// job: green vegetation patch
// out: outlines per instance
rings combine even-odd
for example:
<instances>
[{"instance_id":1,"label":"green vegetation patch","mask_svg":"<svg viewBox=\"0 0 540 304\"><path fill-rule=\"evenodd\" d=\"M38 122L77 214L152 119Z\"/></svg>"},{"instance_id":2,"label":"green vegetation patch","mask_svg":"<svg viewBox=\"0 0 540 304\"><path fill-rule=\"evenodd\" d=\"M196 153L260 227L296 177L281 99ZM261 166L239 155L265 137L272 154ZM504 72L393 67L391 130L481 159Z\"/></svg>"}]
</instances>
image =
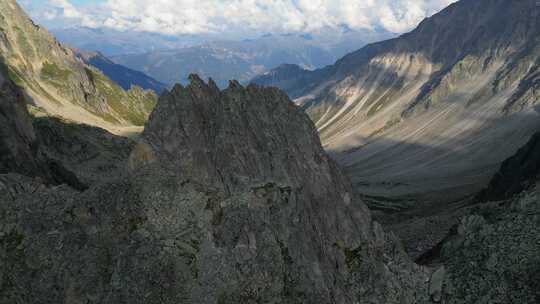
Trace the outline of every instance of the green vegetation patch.
<instances>
[{"instance_id":1,"label":"green vegetation patch","mask_svg":"<svg viewBox=\"0 0 540 304\"><path fill-rule=\"evenodd\" d=\"M41 75L44 79L55 82L61 82L68 81L70 76L73 75L71 71L66 69L62 69L59 67L54 63L45 62L43 65L41 72Z\"/></svg>"},{"instance_id":2,"label":"green vegetation patch","mask_svg":"<svg viewBox=\"0 0 540 304\"><path fill-rule=\"evenodd\" d=\"M90 69L85 69L86 73L94 84L97 90L105 99L108 106L119 116L135 125L142 126L146 121L150 112L152 111L157 101L156 95L150 92L147 92L137 88L134 88L126 92L119 86L102 74ZM107 121L113 118L109 115L101 114Z\"/></svg>"},{"instance_id":3,"label":"green vegetation patch","mask_svg":"<svg viewBox=\"0 0 540 304\"><path fill-rule=\"evenodd\" d=\"M22 86L24 81L22 76L14 69L13 68L8 66L7 69L7 74L10 80L11 79L16 85L21 86Z\"/></svg>"}]
</instances>

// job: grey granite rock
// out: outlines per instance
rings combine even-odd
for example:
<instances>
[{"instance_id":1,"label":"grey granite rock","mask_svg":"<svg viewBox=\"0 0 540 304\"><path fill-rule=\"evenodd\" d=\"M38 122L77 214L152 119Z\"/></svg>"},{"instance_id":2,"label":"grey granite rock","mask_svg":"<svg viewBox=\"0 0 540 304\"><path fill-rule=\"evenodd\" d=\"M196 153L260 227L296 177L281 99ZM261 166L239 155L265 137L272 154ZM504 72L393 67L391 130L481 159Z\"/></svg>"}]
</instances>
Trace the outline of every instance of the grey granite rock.
<instances>
[{"instance_id":1,"label":"grey granite rock","mask_svg":"<svg viewBox=\"0 0 540 304\"><path fill-rule=\"evenodd\" d=\"M119 172L115 180L102 181L81 194L64 186L54 188L32 187L28 181L9 178L0 189L2 224L0 235L0 303L375 303L423 303L429 297L426 271L411 262L394 236L383 233L380 225L372 221L365 205L353 195L350 184L324 152L312 123L281 91L253 86L244 88L234 81L225 91L219 91L212 81L207 84L193 75L190 86L178 86L162 96L137 146L131 154L129 173ZM9 194L12 188L31 190Z\"/></svg>"},{"instance_id":2,"label":"grey granite rock","mask_svg":"<svg viewBox=\"0 0 540 304\"><path fill-rule=\"evenodd\" d=\"M37 149L37 140L32 125L30 117L26 109L25 97L22 91L13 84L7 77L6 72L0 73L0 172L18 171L24 174L36 173L36 171L43 171L36 161ZM6 69L0 61L0 68Z\"/></svg>"},{"instance_id":3,"label":"grey granite rock","mask_svg":"<svg viewBox=\"0 0 540 304\"><path fill-rule=\"evenodd\" d=\"M443 282L443 288L441 292L441 302L455 304L476 303L480 304L497 303L538 303L540 295L540 196L538 186L503 203L482 204L474 214L463 219L456 229L456 233L447 239L442 248L442 261L445 265L447 272Z\"/></svg>"},{"instance_id":4,"label":"grey granite rock","mask_svg":"<svg viewBox=\"0 0 540 304\"><path fill-rule=\"evenodd\" d=\"M85 184L90 185L111 178L116 178L118 173L125 170L127 160L135 144L134 140L124 137L114 135L102 129L52 117L41 117L34 118L32 123L36 134L39 140L40 148L49 158L55 159L69 170L75 173L80 180Z\"/></svg>"},{"instance_id":5,"label":"grey granite rock","mask_svg":"<svg viewBox=\"0 0 540 304\"><path fill-rule=\"evenodd\" d=\"M483 201L508 199L526 189L535 183L539 176L540 170L540 133L536 133L531 138L527 144L517 151L514 155L503 162L498 172L496 173L487 187L477 195L478 199Z\"/></svg>"}]
</instances>

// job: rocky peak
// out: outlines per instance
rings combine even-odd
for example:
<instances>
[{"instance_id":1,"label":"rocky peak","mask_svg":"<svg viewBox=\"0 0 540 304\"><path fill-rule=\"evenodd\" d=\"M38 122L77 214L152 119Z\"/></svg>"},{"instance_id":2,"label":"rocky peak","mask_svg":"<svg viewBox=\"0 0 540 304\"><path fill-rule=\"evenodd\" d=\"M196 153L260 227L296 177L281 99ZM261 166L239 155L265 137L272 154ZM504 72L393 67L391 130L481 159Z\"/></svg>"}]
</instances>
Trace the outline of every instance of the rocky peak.
<instances>
[{"instance_id":1,"label":"rocky peak","mask_svg":"<svg viewBox=\"0 0 540 304\"><path fill-rule=\"evenodd\" d=\"M319 139L311 121L280 90L252 85L243 88L237 81L231 81L227 89L220 91L212 80L206 83L194 74L189 77L191 83L186 87L176 85L172 91L162 95L157 107L148 121L143 137L144 142L151 146L157 158L173 162L184 174L204 180L214 178L213 182L227 188L245 187L248 180L250 184L276 181L296 186L304 184L310 186L328 182L331 168L333 168L320 145ZM297 143L290 147L291 142Z\"/></svg>"},{"instance_id":2,"label":"rocky peak","mask_svg":"<svg viewBox=\"0 0 540 304\"><path fill-rule=\"evenodd\" d=\"M346 56L337 62L335 69L345 74L353 72L359 65L384 54L396 55L400 53L416 54L424 56L433 63L440 64L445 68L458 62L468 55L481 56L490 51L492 56L500 56L506 52L512 52L535 42L540 31L538 14L540 10L537 5L535 0L508 1L504 0L461 0L449 6L440 12L424 20L412 31L397 38L371 44Z\"/></svg>"},{"instance_id":3,"label":"rocky peak","mask_svg":"<svg viewBox=\"0 0 540 304\"><path fill-rule=\"evenodd\" d=\"M82 194L65 187L39 188L26 179L16 175L0 176L0 213L5 221L0 226L0 250L6 257L0 260L0 276L4 283L0 291L0 302L13 303L23 298L31 302L58 303L192 303L225 304L248 303L323 303L342 304L365 303L423 303L427 296L425 271L411 263L393 236L385 234L377 223L372 222L368 209L353 193L349 182L323 150L313 124L281 91L252 85L244 87L235 82L221 92L212 81L206 83L194 74L186 87L178 85L161 97L131 158L131 175L118 174L94 184ZM37 265L47 260L47 268ZM10 189L21 189L17 195Z\"/></svg>"},{"instance_id":4,"label":"rocky peak","mask_svg":"<svg viewBox=\"0 0 540 304\"><path fill-rule=\"evenodd\" d=\"M173 172L185 183L199 185L210 198L206 208L212 212L212 226L202 230L211 229L213 237L199 241L212 243L200 248L220 248L218 253L200 252L201 257L215 255L207 266L217 271L214 275L221 278L231 278L240 275L242 284L230 287L223 303L276 300L303 303L355 303L351 299L386 301L403 296L405 303L414 301L411 291L418 287L422 294L422 271L414 268L400 252L399 246L382 232L380 226L372 222L367 208L353 193L349 182L323 150L314 126L305 113L291 102L285 93L275 88L267 88L251 85L244 87L232 80L229 87L221 91L210 80L207 84L194 74L187 86L176 85L173 90L162 95L146 126L140 141L131 156L131 168L135 173L157 166ZM388 256L397 264L388 266L396 271L395 275L382 271L386 262L375 251L396 250ZM360 291L364 284L376 284L382 292L369 291L363 295ZM198 281L204 289L216 278L200 277ZM266 286L248 296L239 289L243 283L251 291ZM369 266L381 269L377 275L368 271ZM395 294L391 294L388 283L398 286ZM245 256L247 260L239 261L232 257L238 254ZM266 279L262 275L266 270L276 274ZM246 246L246 252L238 253L239 246ZM231 263L236 264L237 270L230 270ZM251 271L240 270L249 264ZM264 259L274 260L271 267ZM214 287L206 298L217 291ZM218 269L229 269L226 274Z\"/></svg>"}]
</instances>

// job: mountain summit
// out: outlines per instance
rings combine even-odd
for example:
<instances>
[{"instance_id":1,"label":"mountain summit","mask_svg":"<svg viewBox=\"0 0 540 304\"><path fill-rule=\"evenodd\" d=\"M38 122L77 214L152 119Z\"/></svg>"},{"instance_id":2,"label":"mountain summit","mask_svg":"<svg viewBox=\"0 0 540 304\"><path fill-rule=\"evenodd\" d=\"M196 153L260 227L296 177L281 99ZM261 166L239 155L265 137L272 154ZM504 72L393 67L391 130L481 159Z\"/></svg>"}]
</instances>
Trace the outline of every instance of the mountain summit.
<instances>
[{"instance_id":1,"label":"mountain summit","mask_svg":"<svg viewBox=\"0 0 540 304\"><path fill-rule=\"evenodd\" d=\"M444 304L538 303L540 298L540 213L538 135L503 164L489 186L475 198L448 204L444 200L472 191L495 162L539 125L535 109L538 98L538 21L533 1L463 0L422 23L416 31L398 38L367 47L322 70L307 72L295 66L282 66L271 81L279 83L291 76L290 89L303 82L297 107L282 90L232 82L222 91L215 82L190 75L188 85L177 85L162 94L145 124L144 132L135 140L110 134L104 130L50 117L30 117L25 103L33 97L47 110L57 109L47 102L58 101L58 108L69 107L126 128L133 117L116 112L118 99L101 95L105 87L95 86L98 75L106 85L109 80L76 58L23 16L16 24L18 8L13 1L1 1L2 49L7 65L0 65L0 303L177 304L365 304ZM375 215L404 240L409 254L420 253L415 265L396 236L375 222L358 190L370 190L369 202L379 199L399 211L404 199L384 200L376 195L427 197L417 210ZM356 189L323 147L316 127L303 109L311 115L334 157L346 164L356 183ZM125 102L122 106L145 117L138 105ZM69 93L70 99L55 99Z\"/></svg>"}]
</instances>

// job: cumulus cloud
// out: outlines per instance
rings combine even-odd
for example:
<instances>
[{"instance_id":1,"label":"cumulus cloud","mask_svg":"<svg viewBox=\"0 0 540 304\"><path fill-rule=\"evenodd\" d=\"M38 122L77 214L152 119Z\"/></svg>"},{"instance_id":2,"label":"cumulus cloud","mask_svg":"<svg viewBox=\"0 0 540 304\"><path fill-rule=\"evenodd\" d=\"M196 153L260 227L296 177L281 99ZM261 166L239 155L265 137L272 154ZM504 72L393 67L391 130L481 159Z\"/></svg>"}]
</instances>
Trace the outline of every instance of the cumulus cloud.
<instances>
[{"instance_id":1,"label":"cumulus cloud","mask_svg":"<svg viewBox=\"0 0 540 304\"><path fill-rule=\"evenodd\" d=\"M456 0L108 0L90 10L86 7L78 8L67 0L49 0L50 5L60 10L62 17L77 20L83 25L94 27L102 26L120 30L148 31L169 34L193 34L239 32L311 32L326 28L334 28L345 26L354 29L366 29L381 28L398 33L410 30L424 18L431 15Z\"/></svg>"},{"instance_id":2,"label":"cumulus cloud","mask_svg":"<svg viewBox=\"0 0 540 304\"><path fill-rule=\"evenodd\" d=\"M89 12L83 11L85 10L80 10L70 2L67 0L48 0L47 6L45 10L40 10L39 16L46 20L65 19L76 21L81 25L91 27L99 27L102 23L98 20L100 19L99 14L95 16Z\"/></svg>"}]
</instances>

